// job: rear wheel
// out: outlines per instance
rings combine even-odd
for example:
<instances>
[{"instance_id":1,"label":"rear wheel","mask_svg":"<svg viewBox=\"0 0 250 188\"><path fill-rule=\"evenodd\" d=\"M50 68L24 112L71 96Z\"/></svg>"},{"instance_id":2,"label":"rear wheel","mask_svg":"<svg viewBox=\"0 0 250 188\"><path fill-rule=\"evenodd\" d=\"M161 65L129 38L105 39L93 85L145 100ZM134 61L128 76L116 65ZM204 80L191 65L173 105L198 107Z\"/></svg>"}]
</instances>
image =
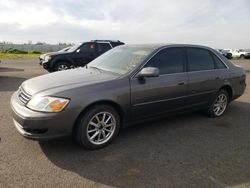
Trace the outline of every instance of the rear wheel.
<instances>
[{"instance_id":1,"label":"rear wheel","mask_svg":"<svg viewBox=\"0 0 250 188\"><path fill-rule=\"evenodd\" d=\"M223 115L227 108L229 101L229 97L228 92L224 90L220 90L212 102L209 106L208 111L208 115L211 117L219 117Z\"/></svg>"},{"instance_id":2,"label":"rear wheel","mask_svg":"<svg viewBox=\"0 0 250 188\"><path fill-rule=\"evenodd\" d=\"M98 149L103 147L110 143L118 133L120 128L120 119L119 115L116 110L112 107L107 105L97 105L99 106L94 106L81 116L76 126L75 132L74 135L75 139L78 143L86 148L91 149Z\"/></svg>"},{"instance_id":3,"label":"rear wheel","mask_svg":"<svg viewBox=\"0 0 250 188\"><path fill-rule=\"evenodd\" d=\"M70 64L66 62L61 61L57 63L56 64L54 68L55 71L59 71L66 70L70 68Z\"/></svg>"},{"instance_id":4,"label":"rear wheel","mask_svg":"<svg viewBox=\"0 0 250 188\"><path fill-rule=\"evenodd\" d=\"M242 53L242 55L240 55L240 59L245 59L245 57Z\"/></svg>"}]
</instances>

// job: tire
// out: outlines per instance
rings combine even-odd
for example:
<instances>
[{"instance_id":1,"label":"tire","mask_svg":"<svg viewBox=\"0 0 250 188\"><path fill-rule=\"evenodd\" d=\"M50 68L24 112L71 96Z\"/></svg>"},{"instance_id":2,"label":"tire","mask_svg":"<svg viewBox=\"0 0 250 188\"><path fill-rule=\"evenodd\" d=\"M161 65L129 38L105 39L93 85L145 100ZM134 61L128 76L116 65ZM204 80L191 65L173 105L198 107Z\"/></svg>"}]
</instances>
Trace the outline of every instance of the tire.
<instances>
[{"instance_id":1,"label":"tire","mask_svg":"<svg viewBox=\"0 0 250 188\"><path fill-rule=\"evenodd\" d=\"M76 142L84 147L88 149L99 149L104 147L110 143L117 135L119 131L120 127L120 117L118 113L113 107L106 105L96 105L86 111L79 119L74 130L74 134L73 135Z\"/></svg>"},{"instance_id":2,"label":"tire","mask_svg":"<svg viewBox=\"0 0 250 188\"><path fill-rule=\"evenodd\" d=\"M240 59L245 59L245 56L244 55L240 55Z\"/></svg>"},{"instance_id":3,"label":"tire","mask_svg":"<svg viewBox=\"0 0 250 188\"><path fill-rule=\"evenodd\" d=\"M218 117L222 116L225 112L227 108L229 101L229 95L227 91L222 89L222 90L219 91L216 96L212 101L209 106L208 110L207 111L208 116L213 117Z\"/></svg>"},{"instance_id":4,"label":"tire","mask_svg":"<svg viewBox=\"0 0 250 188\"><path fill-rule=\"evenodd\" d=\"M70 68L70 64L66 62L62 61L61 61L57 63L56 64L54 67L54 71L61 71L66 70Z\"/></svg>"},{"instance_id":5,"label":"tire","mask_svg":"<svg viewBox=\"0 0 250 188\"><path fill-rule=\"evenodd\" d=\"M227 59L232 59L232 54L230 53L227 54Z\"/></svg>"}]
</instances>

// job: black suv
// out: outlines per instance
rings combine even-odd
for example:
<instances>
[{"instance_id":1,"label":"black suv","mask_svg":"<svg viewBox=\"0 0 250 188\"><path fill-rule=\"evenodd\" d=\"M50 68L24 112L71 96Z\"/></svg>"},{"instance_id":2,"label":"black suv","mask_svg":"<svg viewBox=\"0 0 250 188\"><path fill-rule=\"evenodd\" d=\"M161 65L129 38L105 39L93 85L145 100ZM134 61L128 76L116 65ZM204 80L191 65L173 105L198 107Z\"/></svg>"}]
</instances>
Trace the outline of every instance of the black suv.
<instances>
[{"instance_id":1,"label":"black suv","mask_svg":"<svg viewBox=\"0 0 250 188\"><path fill-rule=\"evenodd\" d=\"M41 63L44 69L45 69L50 72L59 71L75 67L84 66L102 54L111 49L117 46L121 45L125 44L124 43L118 40L117 41L107 40L93 40L93 41L81 43L72 47L66 51L60 52L54 52L49 54L45 56L43 61Z\"/></svg>"}]
</instances>

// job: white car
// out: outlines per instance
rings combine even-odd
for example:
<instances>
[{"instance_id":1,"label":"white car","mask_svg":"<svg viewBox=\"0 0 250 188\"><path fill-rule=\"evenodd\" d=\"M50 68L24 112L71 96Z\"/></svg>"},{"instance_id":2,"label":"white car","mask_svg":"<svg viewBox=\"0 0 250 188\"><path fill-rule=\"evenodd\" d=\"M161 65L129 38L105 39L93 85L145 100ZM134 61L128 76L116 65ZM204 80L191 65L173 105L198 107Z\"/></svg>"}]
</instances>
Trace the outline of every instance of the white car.
<instances>
[{"instance_id":1,"label":"white car","mask_svg":"<svg viewBox=\"0 0 250 188\"><path fill-rule=\"evenodd\" d=\"M225 51L231 53L232 54L232 58L239 58L243 59L250 58L250 52L245 50L239 49L233 49L235 50L229 49L225 49Z\"/></svg>"}]
</instances>

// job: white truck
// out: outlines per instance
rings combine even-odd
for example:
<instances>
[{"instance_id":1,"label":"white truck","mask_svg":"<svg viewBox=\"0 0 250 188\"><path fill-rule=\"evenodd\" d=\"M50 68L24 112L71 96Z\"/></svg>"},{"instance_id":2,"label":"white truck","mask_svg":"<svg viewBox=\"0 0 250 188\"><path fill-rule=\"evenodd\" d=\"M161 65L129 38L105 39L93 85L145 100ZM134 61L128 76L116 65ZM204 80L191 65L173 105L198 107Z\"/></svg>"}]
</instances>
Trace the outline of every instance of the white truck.
<instances>
[{"instance_id":1,"label":"white truck","mask_svg":"<svg viewBox=\"0 0 250 188\"><path fill-rule=\"evenodd\" d=\"M230 49L225 49L225 51L231 53L232 54L232 58L238 58L245 59L250 58L250 52L245 50L239 49L232 49L234 50Z\"/></svg>"}]
</instances>

